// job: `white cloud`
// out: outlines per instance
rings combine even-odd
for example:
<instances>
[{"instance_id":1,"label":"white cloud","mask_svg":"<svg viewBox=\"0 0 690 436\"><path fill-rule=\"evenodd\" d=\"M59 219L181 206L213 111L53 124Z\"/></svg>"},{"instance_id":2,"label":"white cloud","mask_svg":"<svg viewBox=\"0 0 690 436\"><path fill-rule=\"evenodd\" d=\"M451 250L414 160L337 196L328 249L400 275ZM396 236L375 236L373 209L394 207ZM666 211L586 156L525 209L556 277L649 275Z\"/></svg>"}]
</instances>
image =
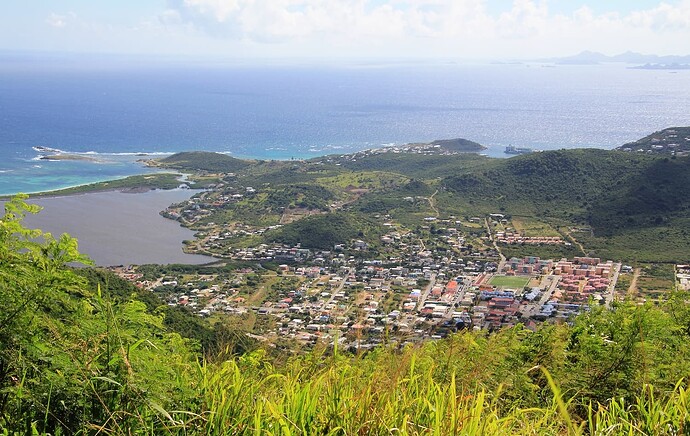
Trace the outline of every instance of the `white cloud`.
<instances>
[{"instance_id":1,"label":"white cloud","mask_svg":"<svg viewBox=\"0 0 690 436\"><path fill-rule=\"evenodd\" d=\"M570 14L551 12L548 0L514 0L511 7L501 13L488 13L487 0L390 0L386 1L362 0L168 0L168 8L160 17L160 22L168 26L186 24L217 38L263 43L307 44L327 50L329 46L348 47L355 53L384 47L404 53L404 47L416 47L419 52L450 55L460 52L470 55L488 53L499 55L520 55L519 51L547 55L585 49L614 50L641 50L656 47L687 53L690 36L690 0L683 0L672 3L661 2L655 7L626 14L613 13L597 14L584 5Z\"/></svg>"},{"instance_id":2,"label":"white cloud","mask_svg":"<svg viewBox=\"0 0 690 436\"><path fill-rule=\"evenodd\" d=\"M46 19L46 23L52 27L57 28L65 28L69 22L76 20L76 13L70 12L66 14L61 14L51 13L49 17Z\"/></svg>"}]
</instances>

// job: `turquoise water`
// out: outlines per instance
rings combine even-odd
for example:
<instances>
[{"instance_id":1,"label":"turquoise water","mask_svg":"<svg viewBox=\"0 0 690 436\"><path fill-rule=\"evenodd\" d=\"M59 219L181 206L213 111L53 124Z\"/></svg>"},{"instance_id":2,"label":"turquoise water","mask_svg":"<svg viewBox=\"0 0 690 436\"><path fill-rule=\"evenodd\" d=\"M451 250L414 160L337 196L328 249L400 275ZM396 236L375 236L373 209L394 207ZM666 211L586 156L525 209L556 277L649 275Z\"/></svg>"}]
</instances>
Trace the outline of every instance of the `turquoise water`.
<instances>
[{"instance_id":1,"label":"turquoise water","mask_svg":"<svg viewBox=\"0 0 690 436\"><path fill-rule=\"evenodd\" d=\"M0 194L49 190L150 171L136 162L138 153L169 153L187 150L213 150L241 157L280 159L348 152L385 145L461 137L489 145L488 155L502 157L506 145L547 149L583 147L612 148L666 127L690 124L690 71L672 72L628 69L621 65L545 67L541 65L460 65L456 64L358 65L326 67L156 64L101 66L56 60L51 63L20 57L0 57ZM36 145L87 154L99 162L40 162Z\"/></svg>"}]
</instances>

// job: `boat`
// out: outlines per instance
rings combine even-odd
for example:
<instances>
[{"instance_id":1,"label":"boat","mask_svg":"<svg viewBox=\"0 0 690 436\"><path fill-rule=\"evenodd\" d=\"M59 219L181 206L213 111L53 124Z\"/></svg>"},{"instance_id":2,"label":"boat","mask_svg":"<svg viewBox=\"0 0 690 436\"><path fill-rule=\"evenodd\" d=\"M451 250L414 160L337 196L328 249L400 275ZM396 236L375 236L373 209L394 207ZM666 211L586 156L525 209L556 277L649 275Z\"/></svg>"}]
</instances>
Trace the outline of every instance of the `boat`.
<instances>
[{"instance_id":1,"label":"boat","mask_svg":"<svg viewBox=\"0 0 690 436\"><path fill-rule=\"evenodd\" d=\"M524 147L517 147L510 145L508 146L507 146L504 152L504 153L509 154L525 154L533 152L534 151L530 148Z\"/></svg>"}]
</instances>

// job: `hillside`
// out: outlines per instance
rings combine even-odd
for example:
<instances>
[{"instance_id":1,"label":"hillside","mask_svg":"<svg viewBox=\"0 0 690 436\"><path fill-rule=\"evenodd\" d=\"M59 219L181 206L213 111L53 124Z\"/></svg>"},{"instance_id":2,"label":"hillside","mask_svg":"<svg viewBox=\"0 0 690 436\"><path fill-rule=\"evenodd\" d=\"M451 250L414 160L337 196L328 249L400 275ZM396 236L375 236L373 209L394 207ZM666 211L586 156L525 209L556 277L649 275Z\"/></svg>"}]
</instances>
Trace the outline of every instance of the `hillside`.
<instances>
[{"instance_id":1,"label":"hillside","mask_svg":"<svg viewBox=\"0 0 690 436\"><path fill-rule=\"evenodd\" d=\"M591 225L594 236L587 240L594 247L607 247L601 252L623 258L686 259L690 248L690 235L685 224L690 217L690 198L685 193L690 180L690 158L661 158L639 154L599 150L570 150L538 153L488 163L481 169L468 171L445 178L442 185L461 201L487 213L498 210L509 214L534 216L569 223Z\"/></svg>"},{"instance_id":2,"label":"hillside","mask_svg":"<svg viewBox=\"0 0 690 436\"><path fill-rule=\"evenodd\" d=\"M330 214L311 216L292 223L277 230L268 233L264 238L269 242L279 242L293 246L299 243L304 248L331 250L336 244L347 244L354 239L361 239L369 243L376 242L382 233L381 229L374 223L360 215L340 213L330 213Z\"/></svg>"},{"instance_id":3,"label":"hillside","mask_svg":"<svg viewBox=\"0 0 690 436\"><path fill-rule=\"evenodd\" d=\"M690 251L690 235L687 230L690 219L690 197L684 194L690 182L689 157L590 149L549 151L518 156L507 159L493 159L472 153L446 154L382 149L317 158L305 161L270 161L251 163L222 155L198 153L175 155L176 164L210 167L209 160L221 156L234 169L232 178L224 171L217 177L218 189L204 195L208 214L188 224L197 230L210 223L269 226L292 223L290 227L271 234L274 242L297 243L296 235L304 235L303 242L312 247L322 247L303 225L298 220L315 214L341 210L348 213L390 215L393 219L410 228L420 225L429 216L458 216L467 218L499 212L542 222L554 230L550 233L580 242L587 253L609 258L642 261L687 262ZM242 238L238 232L216 251L222 252L230 245L250 246L260 240L256 237ZM666 130L667 137L684 135L685 129ZM309 218L318 224L325 218ZM341 234L353 235L352 230Z\"/></svg>"},{"instance_id":4,"label":"hillside","mask_svg":"<svg viewBox=\"0 0 690 436\"><path fill-rule=\"evenodd\" d=\"M221 172L223 173L236 172L249 166L250 162L232 157L221 153L198 151L192 152L180 152L156 161L158 166L189 171Z\"/></svg>"},{"instance_id":5,"label":"hillside","mask_svg":"<svg viewBox=\"0 0 690 436\"><path fill-rule=\"evenodd\" d=\"M690 127L671 127L651 134L643 138L633 142L624 144L616 149L630 152L644 153L674 155L685 155L690 154Z\"/></svg>"}]
</instances>

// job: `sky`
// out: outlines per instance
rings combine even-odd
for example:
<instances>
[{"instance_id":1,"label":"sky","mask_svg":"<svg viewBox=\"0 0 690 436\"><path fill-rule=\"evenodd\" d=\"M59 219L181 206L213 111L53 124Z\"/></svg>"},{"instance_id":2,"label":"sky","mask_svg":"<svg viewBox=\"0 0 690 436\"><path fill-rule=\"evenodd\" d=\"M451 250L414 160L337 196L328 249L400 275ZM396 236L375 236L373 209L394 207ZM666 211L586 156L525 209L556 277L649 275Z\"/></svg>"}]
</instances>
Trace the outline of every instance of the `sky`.
<instances>
[{"instance_id":1,"label":"sky","mask_svg":"<svg viewBox=\"0 0 690 436\"><path fill-rule=\"evenodd\" d=\"M203 56L226 58L354 58L531 59L572 55L584 50L598 51L611 55L627 51L664 55L690 55L690 0L322 0L4 0L0 11L0 51L17 51L109 53L144 55Z\"/></svg>"}]
</instances>

